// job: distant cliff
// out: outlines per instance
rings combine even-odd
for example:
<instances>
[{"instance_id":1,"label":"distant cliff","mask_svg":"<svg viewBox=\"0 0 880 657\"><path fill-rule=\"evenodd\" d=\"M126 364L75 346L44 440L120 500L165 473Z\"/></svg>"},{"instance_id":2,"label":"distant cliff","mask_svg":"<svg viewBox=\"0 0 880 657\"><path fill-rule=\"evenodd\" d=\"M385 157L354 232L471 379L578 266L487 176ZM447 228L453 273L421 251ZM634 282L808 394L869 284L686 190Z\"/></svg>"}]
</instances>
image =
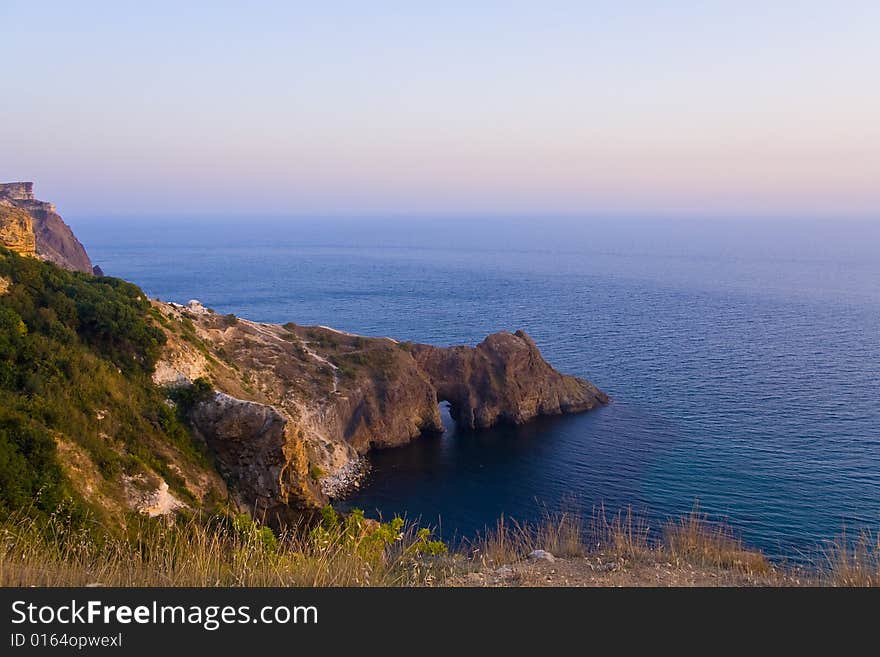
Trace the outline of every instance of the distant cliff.
<instances>
[{"instance_id":1,"label":"distant cliff","mask_svg":"<svg viewBox=\"0 0 880 657\"><path fill-rule=\"evenodd\" d=\"M26 255L33 255L69 270L93 273L94 268L83 246L75 236L70 228L57 213L54 204L35 199L32 182L0 183L0 244ZM30 217L32 239L26 235L21 212ZM32 242L34 246L32 251L28 245Z\"/></svg>"}]
</instances>

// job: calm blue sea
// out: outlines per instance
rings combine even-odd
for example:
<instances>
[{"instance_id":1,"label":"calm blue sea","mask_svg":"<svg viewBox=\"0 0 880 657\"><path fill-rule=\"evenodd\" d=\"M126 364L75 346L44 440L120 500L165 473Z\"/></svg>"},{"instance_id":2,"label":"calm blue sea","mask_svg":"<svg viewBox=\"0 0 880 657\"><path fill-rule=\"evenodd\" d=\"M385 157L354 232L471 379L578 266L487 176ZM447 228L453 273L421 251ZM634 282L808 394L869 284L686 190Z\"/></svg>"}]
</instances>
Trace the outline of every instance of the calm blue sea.
<instances>
[{"instance_id":1,"label":"calm blue sea","mask_svg":"<svg viewBox=\"0 0 880 657\"><path fill-rule=\"evenodd\" d=\"M325 324L353 332L440 344L476 343L492 331L526 329L556 368L590 379L613 396L614 404L595 412L465 435L455 432L374 455L371 478L348 503L389 516L400 512L440 526L445 538L472 534L502 514L527 519L564 498L575 498L587 514L600 501L612 509L632 505L660 518L689 511L697 499L704 512L728 518L749 544L794 560L844 531L880 530L880 221L600 219L483 218L429 219L181 219L72 220L73 227L104 272L137 282L152 296L183 302L195 297L215 309L262 321Z\"/></svg>"}]
</instances>

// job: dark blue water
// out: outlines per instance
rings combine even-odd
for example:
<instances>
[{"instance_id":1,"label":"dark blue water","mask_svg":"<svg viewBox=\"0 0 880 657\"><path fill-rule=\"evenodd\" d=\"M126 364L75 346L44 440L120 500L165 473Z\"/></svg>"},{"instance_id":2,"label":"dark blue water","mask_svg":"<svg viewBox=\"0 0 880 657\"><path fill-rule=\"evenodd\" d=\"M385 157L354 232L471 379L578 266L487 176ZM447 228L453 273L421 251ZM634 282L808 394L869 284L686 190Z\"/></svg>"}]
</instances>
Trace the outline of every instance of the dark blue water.
<instances>
[{"instance_id":1,"label":"dark blue water","mask_svg":"<svg viewBox=\"0 0 880 657\"><path fill-rule=\"evenodd\" d=\"M465 435L454 432L374 455L369 484L348 503L389 516L399 512L441 525L444 536L472 534L502 514L527 519L564 498L575 498L587 510L602 501L611 509L632 505L661 518L689 511L697 498L703 511L728 518L749 543L776 555L795 557L840 534L880 526L880 222L720 221L625 220L609 221L474 220L279 220L206 222L182 219L174 222L74 221L74 227L105 272L135 281L153 296L184 302L193 297L218 310L264 321L326 324L353 332L441 344L475 343L497 329L526 329L557 369L589 378L613 396L614 404L595 412Z\"/></svg>"}]
</instances>

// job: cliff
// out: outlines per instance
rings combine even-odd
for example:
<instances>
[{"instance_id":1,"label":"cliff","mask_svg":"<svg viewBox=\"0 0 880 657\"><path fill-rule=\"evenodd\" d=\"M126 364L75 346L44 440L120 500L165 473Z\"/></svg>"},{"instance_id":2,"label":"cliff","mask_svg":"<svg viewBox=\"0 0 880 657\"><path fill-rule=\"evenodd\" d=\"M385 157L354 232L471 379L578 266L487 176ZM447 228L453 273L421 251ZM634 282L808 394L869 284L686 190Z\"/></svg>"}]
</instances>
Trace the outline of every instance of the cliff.
<instances>
[{"instance_id":1,"label":"cliff","mask_svg":"<svg viewBox=\"0 0 880 657\"><path fill-rule=\"evenodd\" d=\"M437 403L449 401L454 419L463 427L478 429L501 423L523 423L538 416L585 411L608 402L607 396L587 381L558 373L543 358L533 340L523 332L493 334L477 346L438 347L354 335L323 327L262 324L215 314L195 302L185 306L155 302L168 338L153 379L162 385L183 385L200 378L210 379L217 393L193 407L189 420L214 453L218 467L240 503L271 520L284 520L321 507L357 478L363 456L372 449L403 445L426 433L443 431Z\"/></svg>"},{"instance_id":2,"label":"cliff","mask_svg":"<svg viewBox=\"0 0 880 657\"><path fill-rule=\"evenodd\" d=\"M93 266L83 246L57 212L54 204L35 199L32 182L15 182L11 183L0 183L0 207L26 213L31 219L34 248L34 252L30 254L69 270L93 273ZM4 210L0 210L0 232L9 221L3 217ZM5 243L5 239L0 236L0 243Z\"/></svg>"},{"instance_id":3,"label":"cliff","mask_svg":"<svg viewBox=\"0 0 880 657\"><path fill-rule=\"evenodd\" d=\"M35 237L32 220L28 213L13 206L9 203L0 200L0 244L21 255L30 256L35 256Z\"/></svg>"}]
</instances>

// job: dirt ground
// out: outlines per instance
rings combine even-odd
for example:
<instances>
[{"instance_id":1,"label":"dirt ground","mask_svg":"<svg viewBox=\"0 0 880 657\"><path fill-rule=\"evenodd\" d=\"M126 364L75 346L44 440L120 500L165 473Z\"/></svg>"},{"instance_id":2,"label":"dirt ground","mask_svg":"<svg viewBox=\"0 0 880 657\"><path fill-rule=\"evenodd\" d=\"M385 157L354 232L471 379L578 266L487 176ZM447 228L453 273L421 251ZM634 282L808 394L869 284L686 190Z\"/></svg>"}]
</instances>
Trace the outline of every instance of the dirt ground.
<instances>
[{"instance_id":1,"label":"dirt ground","mask_svg":"<svg viewBox=\"0 0 880 657\"><path fill-rule=\"evenodd\" d=\"M610 555L597 554L584 557L557 558L552 562L544 560L525 560L512 564L496 567L488 567L483 570L453 577L446 584L452 586L499 587L625 587L648 586L672 587L751 586L799 586L811 584L806 576L802 577L797 573L774 569L762 574L749 573L723 568L700 567L687 564L677 564L654 560L631 560Z\"/></svg>"}]
</instances>

